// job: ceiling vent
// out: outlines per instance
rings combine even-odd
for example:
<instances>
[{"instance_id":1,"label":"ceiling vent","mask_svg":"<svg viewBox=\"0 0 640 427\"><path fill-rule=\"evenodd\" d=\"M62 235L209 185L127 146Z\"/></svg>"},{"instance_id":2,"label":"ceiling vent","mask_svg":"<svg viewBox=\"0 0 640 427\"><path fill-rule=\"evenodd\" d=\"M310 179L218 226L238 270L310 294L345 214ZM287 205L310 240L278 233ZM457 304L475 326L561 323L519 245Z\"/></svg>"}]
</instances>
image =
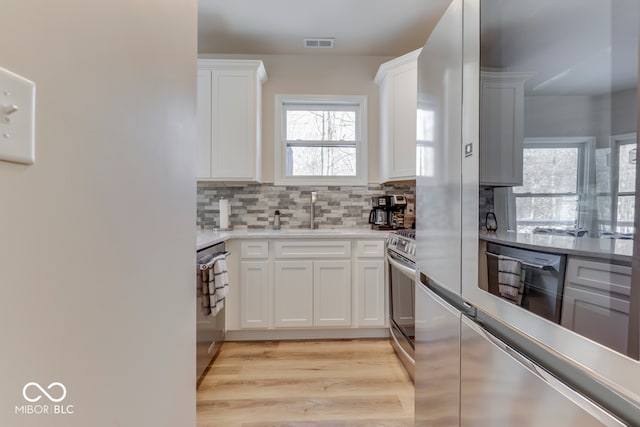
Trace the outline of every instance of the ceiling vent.
<instances>
[{"instance_id":1,"label":"ceiling vent","mask_svg":"<svg viewBox=\"0 0 640 427\"><path fill-rule=\"evenodd\" d=\"M304 38L304 48L334 48L334 38Z\"/></svg>"}]
</instances>

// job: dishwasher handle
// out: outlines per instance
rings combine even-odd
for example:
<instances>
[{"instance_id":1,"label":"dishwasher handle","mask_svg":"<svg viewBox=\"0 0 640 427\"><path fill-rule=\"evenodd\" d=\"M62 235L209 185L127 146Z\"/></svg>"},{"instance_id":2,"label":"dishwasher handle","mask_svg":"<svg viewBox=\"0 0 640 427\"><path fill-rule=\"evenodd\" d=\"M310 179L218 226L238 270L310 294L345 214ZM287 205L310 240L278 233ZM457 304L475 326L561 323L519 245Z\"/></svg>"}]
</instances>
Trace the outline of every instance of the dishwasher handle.
<instances>
[{"instance_id":1,"label":"dishwasher handle","mask_svg":"<svg viewBox=\"0 0 640 427\"><path fill-rule=\"evenodd\" d=\"M492 257L498 258L503 257L504 259L508 259L517 261L526 266L542 270L552 270L554 269L554 265L550 264L538 264L532 263L519 259L511 257L509 257L497 254L487 251L485 251L485 254Z\"/></svg>"},{"instance_id":2,"label":"dishwasher handle","mask_svg":"<svg viewBox=\"0 0 640 427\"><path fill-rule=\"evenodd\" d=\"M227 250L227 251L222 252L218 252L205 256L202 258L198 260L198 269L202 271L205 271L212 267L211 266L210 264L212 259L218 257L216 256L224 255L225 257L226 258L230 256L231 252Z\"/></svg>"}]
</instances>

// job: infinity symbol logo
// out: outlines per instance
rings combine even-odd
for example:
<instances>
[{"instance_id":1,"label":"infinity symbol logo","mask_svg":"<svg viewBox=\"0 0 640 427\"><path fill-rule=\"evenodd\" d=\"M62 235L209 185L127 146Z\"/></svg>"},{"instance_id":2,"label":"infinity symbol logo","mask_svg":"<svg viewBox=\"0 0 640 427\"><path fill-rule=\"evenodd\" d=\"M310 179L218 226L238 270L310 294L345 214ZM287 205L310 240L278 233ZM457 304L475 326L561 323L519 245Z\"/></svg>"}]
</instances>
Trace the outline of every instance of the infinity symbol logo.
<instances>
[{"instance_id":1,"label":"infinity symbol logo","mask_svg":"<svg viewBox=\"0 0 640 427\"><path fill-rule=\"evenodd\" d=\"M23 391L23 397L28 401L33 403L39 401L43 395L53 402L59 402L63 400L66 396L67 392L66 387L62 383L58 382L53 382L47 386L47 390L50 390L54 387L59 387L62 391L61 397L57 398L52 397L41 385L35 382L29 382L24 386ZM30 398L27 394L28 389L34 387L41 391L35 398Z\"/></svg>"}]
</instances>

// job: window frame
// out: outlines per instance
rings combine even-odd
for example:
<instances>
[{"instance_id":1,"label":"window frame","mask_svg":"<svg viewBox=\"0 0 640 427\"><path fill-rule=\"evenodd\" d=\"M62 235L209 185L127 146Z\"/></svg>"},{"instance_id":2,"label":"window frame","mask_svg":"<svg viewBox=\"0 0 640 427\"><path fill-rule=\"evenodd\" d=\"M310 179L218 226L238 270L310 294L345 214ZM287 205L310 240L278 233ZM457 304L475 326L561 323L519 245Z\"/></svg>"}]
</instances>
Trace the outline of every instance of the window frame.
<instances>
[{"instance_id":1,"label":"window frame","mask_svg":"<svg viewBox=\"0 0 640 427\"><path fill-rule=\"evenodd\" d=\"M508 187L508 201L507 205L508 215L508 228L518 232L518 225L516 207L516 199L519 197L563 197L577 195L578 197L577 228L587 228L591 223L590 213L592 207L584 205L589 201L590 174L591 162L593 155L592 151L595 146L595 137L530 137L524 139L523 150L529 148L579 148L577 174L576 193L514 193L512 187Z\"/></svg>"},{"instance_id":2,"label":"window frame","mask_svg":"<svg viewBox=\"0 0 640 427\"><path fill-rule=\"evenodd\" d=\"M623 134L614 135L610 137L610 147L612 147L610 159L610 166L611 170L610 183L611 209L611 216L610 220L611 228L611 232L618 233L618 198L621 196L635 196L636 192L619 192L619 179L620 175L619 164L619 158L620 148L624 145L629 145L633 144L637 145L637 133L627 133ZM633 228L634 224L632 220L631 224L625 226ZM601 193L597 196L606 195L608 194Z\"/></svg>"},{"instance_id":3,"label":"window frame","mask_svg":"<svg viewBox=\"0 0 640 427\"><path fill-rule=\"evenodd\" d=\"M367 185L368 158L367 149L367 96L349 95L296 95L276 94L274 101L274 185ZM331 107L350 106L356 106L356 176L286 176L286 146L290 141L285 140L286 130L286 117L287 105L297 105L305 109L315 106ZM342 144L326 140L326 146Z\"/></svg>"}]
</instances>

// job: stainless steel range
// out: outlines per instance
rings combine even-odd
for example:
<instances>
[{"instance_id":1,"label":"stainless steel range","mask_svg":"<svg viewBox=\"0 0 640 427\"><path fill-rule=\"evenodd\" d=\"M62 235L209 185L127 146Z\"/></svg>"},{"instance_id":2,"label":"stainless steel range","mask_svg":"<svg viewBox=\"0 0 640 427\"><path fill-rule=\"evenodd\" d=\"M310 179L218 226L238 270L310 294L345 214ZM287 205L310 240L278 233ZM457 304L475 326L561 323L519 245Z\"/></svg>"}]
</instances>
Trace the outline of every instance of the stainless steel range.
<instances>
[{"instance_id":1,"label":"stainless steel range","mask_svg":"<svg viewBox=\"0 0 640 427\"><path fill-rule=\"evenodd\" d=\"M395 231L389 234L387 241L387 257L389 277L390 301L390 330L393 347L413 380L414 377L415 355L415 317L414 313L415 301L415 285L416 281L415 254L416 247L415 230L404 229Z\"/></svg>"}]
</instances>

